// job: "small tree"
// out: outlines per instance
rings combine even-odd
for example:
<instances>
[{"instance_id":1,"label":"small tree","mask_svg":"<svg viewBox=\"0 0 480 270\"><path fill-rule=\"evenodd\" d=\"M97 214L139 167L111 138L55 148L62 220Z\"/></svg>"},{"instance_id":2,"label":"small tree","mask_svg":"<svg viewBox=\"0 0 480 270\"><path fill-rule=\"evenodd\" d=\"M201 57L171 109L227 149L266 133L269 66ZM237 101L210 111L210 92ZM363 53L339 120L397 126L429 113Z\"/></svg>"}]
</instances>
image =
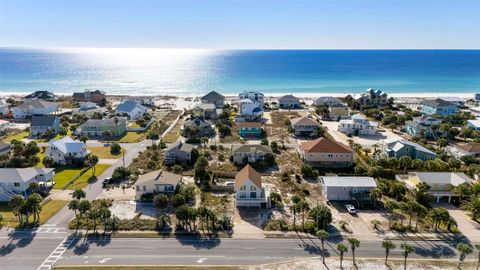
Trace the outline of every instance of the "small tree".
<instances>
[{"instance_id":1,"label":"small tree","mask_svg":"<svg viewBox=\"0 0 480 270\"><path fill-rule=\"evenodd\" d=\"M459 269L464 262L465 258L468 254L472 253L472 248L467 244L463 243L459 243L457 246L457 249L459 253L459 267L458 265Z\"/></svg>"},{"instance_id":2,"label":"small tree","mask_svg":"<svg viewBox=\"0 0 480 270\"><path fill-rule=\"evenodd\" d=\"M47 168L49 168L53 166L54 164L54 160L53 158L49 156L45 156L42 161L42 164Z\"/></svg>"},{"instance_id":3,"label":"small tree","mask_svg":"<svg viewBox=\"0 0 480 270\"><path fill-rule=\"evenodd\" d=\"M329 233L324 230L318 230L316 236L320 239L322 248L322 261L324 265L325 263L325 252L324 243L327 239L329 235Z\"/></svg>"},{"instance_id":4,"label":"small tree","mask_svg":"<svg viewBox=\"0 0 480 270\"><path fill-rule=\"evenodd\" d=\"M353 264L356 265L355 256L355 249L359 247L360 245L360 241L358 239L354 238L349 238L348 241L350 244L351 249L352 253Z\"/></svg>"},{"instance_id":5,"label":"small tree","mask_svg":"<svg viewBox=\"0 0 480 270\"><path fill-rule=\"evenodd\" d=\"M163 212L163 211L168 205L168 197L164 194L159 194L154 197L154 206L159 209L159 210Z\"/></svg>"},{"instance_id":6,"label":"small tree","mask_svg":"<svg viewBox=\"0 0 480 270\"><path fill-rule=\"evenodd\" d=\"M392 241L388 240L384 240L382 243L382 246L385 250L386 255L385 260L385 264L387 265L389 254L391 249L394 249L396 247L395 245Z\"/></svg>"},{"instance_id":7,"label":"small tree","mask_svg":"<svg viewBox=\"0 0 480 270\"><path fill-rule=\"evenodd\" d=\"M110 153L113 155L119 155L121 152L121 146L117 143L112 143L110 146Z\"/></svg>"},{"instance_id":8,"label":"small tree","mask_svg":"<svg viewBox=\"0 0 480 270\"><path fill-rule=\"evenodd\" d=\"M378 230L378 226L382 223L378 220L375 219L371 221L371 223L375 230Z\"/></svg>"},{"instance_id":9,"label":"small tree","mask_svg":"<svg viewBox=\"0 0 480 270\"><path fill-rule=\"evenodd\" d=\"M348 250L347 246L342 243L338 243L340 244L337 244L337 249L339 253L340 257L340 268L343 269L343 261L344 255Z\"/></svg>"},{"instance_id":10,"label":"small tree","mask_svg":"<svg viewBox=\"0 0 480 270\"><path fill-rule=\"evenodd\" d=\"M99 160L98 156L92 154L92 155L89 156L89 162L92 166L92 176L95 176L96 172L96 166Z\"/></svg>"},{"instance_id":11,"label":"small tree","mask_svg":"<svg viewBox=\"0 0 480 270\"><path fill-rule=\"evenodd\" d=\"M414 250L412 245L406 243L402 243L401 246L402 250L403 248L402 254L404 257L404 270L406 270L407 260L409 254Z\"/></svg>"},{"instance_id":12,"label":"small tree","mask_svg":"<svg viewBox=\"0 0 480 270\"><path fill-rule=\"evenodd\" d=\"M75 218L78 224L78 212L77 212L79 208L79 205L80 201L76 199L74 199L69 202L68 207L70 210L74 211L75 217Z\"/></svg>"},{"instance_id":13,"label":"small tree","mask_svg":"<svg viewBox=\"0 0 480 270\"><path fill-rule=\"evenodd\" d=\"M180 207L181 206L186 204L184 195L180 194L175 194L173 197L172 201L172 205L176 208Z\"/></svg>"},{"instance_id":14,"label":"small tree","mask_svg":"<svg viewBox=\"0 0 480 270\"><path fill-rule=\"evenodd\" d=\"M82 191L84 190L77 188L79 189L75 189L72 193L72 198L79 200L82 199L86 197L86 195L85 191Z\"/></svg>"}]
</instances>

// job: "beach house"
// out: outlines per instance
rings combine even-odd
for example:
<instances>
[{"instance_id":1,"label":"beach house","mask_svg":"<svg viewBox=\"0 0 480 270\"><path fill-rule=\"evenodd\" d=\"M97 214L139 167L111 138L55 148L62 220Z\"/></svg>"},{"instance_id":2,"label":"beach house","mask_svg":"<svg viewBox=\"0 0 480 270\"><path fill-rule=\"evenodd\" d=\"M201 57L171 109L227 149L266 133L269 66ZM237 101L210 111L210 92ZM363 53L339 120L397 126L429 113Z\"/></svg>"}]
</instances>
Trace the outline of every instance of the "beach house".
<instances>
[{"instance_id":1,"label":"beach house","mask_svg":"<svg viewBox=\"0 0 480 270\"><path fill-rule=\"evenodd\" d=\"M256 101L246 98L248 99L241 99L239 102L239 116L242 116L241 117L249 120L253 120L263 115L263 105L262 105Z\"/></svg>"},{"instance_id":2,"label":"beach house","mask_svg":"<svg viewBox=\"0 0 480 270\"><path fill-rule=\"evenodd\" d=\"M41 137L49 134L53 135L59 133L60 129L60 118L56 116L50 115L46 115L42 116L33 116L32 119L30 127L30 136L33 137Z\"/></svg>"},{"instance_id":3,"label":"beach house","mask_svg":"<svg viewBox=\"0 0 480 270\"><path fill-rule=\"evenodd\" d=\"M333 140L321 137L315 140L309 141L304 142L300 144L299 149L299 154L303 161L315 167L332 168L347 168L353 166L354 151L347 146Z\"/></svg>"},{"instance_id":4,"label":"beach house","mask_svg":"<svg viewBox=\"0 0 480 270\"><path fill-rule=\"evenodd\" d=\"M9 143L1 142L0 140L0 156L3 155L9 154L11 150L11 146L13 146Z\"/></svg>"},{"instance_id":5,"label":"beach house","mask_svg":"<svg viewBox=\"0 0 480 270\"><path fill-rule=\"evenodd\" d=\"M158 194L160 193L173 194L180 183L182 183L182 175L180 175L161 170L157 170L149 173L140 175L134 185L135 187L135 199L140 201L145 194Z\"/></svg>"},{"instance_id":6,"label":"beach house","mask_svg":"<svg viewBox=\"0 0 480 270\"><path fill-rule=\"evenodd\" d=\"M13 117L17 119L24 119L36 115L47 115L55 113L58 111L59 107L58 103L45 101L41 99L35 99L31 100L26 100L23 104L16 106L12 108Z\"/></svg>"},{"instance_id":7,"label":"beach house","mask_svg":"<svg viewBox=\"0 0 480 270\"><path fill-rule=\"evenodd\" d=\"M411 120L405 121L405 131L410 135L416 137L435 138L437 137L433 129L432 130L432 126L436 125L437 126L441 124L441 120L438 119L428 115L421 115L423 116L415 117Z\"/></svg>"},{"instance_id":8,"label":"beach house","mask_svg":"<svg viewBox=\"0 0 480 270\"><path fill-rule=\"evenodd\" d=\"M36 91L24 97L26 99L39 99L47 101L55 101L56 99L56 97L53 92L41 90L42 91Z\"/></svg>"},{"instance_id":9,"label":"beach house","mask_svg":"<svg viewBox=\"0 0 480 270\"><path fill-rule=\"evenodd\" d=\"M299 118L294 118L290 120L290 125L296 136L307 136L314 137L318 136L317 131L321 124L318 122L309 117L297 117Z\"/></svg>"},{"instance_id":10,"label":"beach house","mask_svg":"<svg viewBox=\"0 0 480 270\"><path fill-rule=\"evenodd\" d=\"M215 130L212 122L205 120L201 117L195 117L191 119L186 121L185 121L182 127L181 132L182 135L187 138L196 138L207 137L211 136L215 134Z\"/></svg>"},{"instance_id":11,"label":"beach house","mask_svg":"<svg viewBox=\"0 0 480 270\"><path fill-rule=\"evenodd\" d=\"M131 100L126 100L117 106L116 111L118 113L121 115L126 116L131 120L135 120L147 113L148 109L148 108L140 104L140 102Z\"/></svg>"},{"instance_id":12,"label":"beach house","mask_svg":"<svg viewBox=\"0 0 480 270\"><path fill-rule=\"evenodd\" d=\"M106 104L106 96L105 92L99 90L91 91L87 91L89 90L82 92L77 92L73 94L73 100L76 102L93 102L97 104L102 106Z\"/></svg>"},{"instance_id":13,"label":"beach house","mask_svg":"<svg viewBox=\"0 0 480 270\"><path fill-rule=\"evenodd\" d=\"M378 126L378 122L369 121L365 116L359 114L355 114L349 119L343 119L339 121L338 130L343 133L349 135L353 135L357 136L362 135L375 135L377 131Z\"/></svg>"},{"instance_id":14,"label":"beach house","mask_svg":"<svg viewBox=\"0 0 480 270\"><path fill-rule=\"evenodd\" d=\"M101 119L89 119L76 130L76 134L81 136L94 137L103 137L101 136L109 137L113 136L117 137L123 135L126 131L127 126L127 122L126 118L118 117L119 118Z\"/></svg>"},{"instance_id":15,"label":"beach house","mask_svg":"<svg viewBox=\"0 0 480 270\"><path fill-rule=\"evenodd\" d=\"M44 168L0 168L0 201L4 202L8 202L13 195L22 195L23 197L27 197L29 193L28 191L30 183L35 182L40 185L44 185L48 182L53 181L55 173L54 169Z\"/></svg>"},{"instance_id":16,"label":"beach house","mask_svg":"<svg viewBox=\"0 0 480 270\"><path fill-rule=\"evenodd\" d=\"M264 102L264 94L261 93L256 91L245 91L239 94L239 100L249 99L259 104L260 108L263 108Z\"/></svg>"},{"instance_id":17,"label":"beach house","mask_svg":"<svg viewBox=\"0 0 480 270\"><path fill-rule=\"evenodd\" d=\"M239 164L254 163L261 160L265 159L266 155L273 154L271 147L267 145L255 144L246 144L244 145L232 145L232 162L235 164Z\"/></svg>"},{"instance_id":18,"label":"beach house","mask_svg":"<svg viewBox=\"0 0 480 270\"><path fill-rule=\"evenodd\" d=\"M261 122L239 122L238 124L240 136L243 138L260 138L262 135L262 129L263 123Z\"/></svg>"},{"instance_id":19,"label":"beach house","mask_svg":"<svg viewBox=\"0 0 480 270\"><path fill-rule=\"evenodd\" d=\"M165 150L165 156L164 163L168 165L174 164L177 162L181 163L188 164L192 162L192 154L194 147L192 144L185 143L179 140L178 141L172 144L168 147Z\"/></svg>"},{"instance_id":20,"label":"beach house","mask_svg":"<svg viewBox=\"0 0 480 270\"><path fill-rule=\"evenodd\" d=\"M424 113L424 114L432 116L435 115L446 116L458 112L458 106L453 103L438 98L436 99L426 100L421 102L420 108L420 112Z\"/></svg>"},{"instance_id":21,"label":"beach house","mask_svg":"<svg viewBox=\"0 0 480 270\"><path fill-rule=\"evenodd\" d=\"M335 97L329 96L322 96L315 100L314 103L317 106L330 106L343 105L343 102L339 99Z\"/></svg>"},{"instance_id":22,"label":"beach house","mask_svg":"<svg viewBox=\"0 0 480 270\"><path fill-rule=\"evenodd\" d=\"M349 111L348 107L342 104L338 104L336 105L332 105L328 107L328 115L330 119L334 120L339 121L342 119L348 119L350 118Z\"/></svg>"},{"instance_id":23,"label":"beach house","mask_svg":"<svg viewBox=\"0 0 480 270\"><path fill-rule=\"evenodd\" d=\"M470 129L479 131L480 129L480 118L476 118L478 119L468 120L467 121L467 128L471 128Z\"/></svg>"},{"instance_id":24,"label":"beach house","mask_svg":"<svg viewBox=\"0 0 480 270\"><path fill-rule=\"evenodd\" d=\"M202 97L201 98L201 103L206 104L213 104L216 109L221 109L224 107L225 103L225 97L217 92L216 91L212 91Z\"/></svg>"},{"instance_id":25,"label":"beach house","mask_svg":"<svg viewBox=\"0 0 480 270\"><path fill-rule=\"evenodd\" d=\"M451 202L453 198L457 199L459 195L455 191L454 193L454 188L460 185L465 183L470 184L474 182L463 173L459 172L411 172L407 174L396 175L396 179L405 183L408 188L413 190L417 189L417 185L422 182L427 184L430 188L428 192L430 194L435 198L437 202L444 201Z\"/></svg>"},{"instance_id":26,"label":"beach house","mask_svg":"<svg viewBox=\"0 0 480 270\"><path fill-rule=\"evenodd\" d=\"M359 207L365 204L371 204L373 201L369 193L377 187L375 180L371 177L353 176L320 176L320 184L322 188L324 196L327 201L355 201Z\"/></svg>"},{"instance_id":27,"label":"beach house","mask_svg":"<svg viewBox=\"0 0 480 270\"><path fill-rule=\"evenodd\" d=\"M414 160L418 159L424 161L431 160L435 159L436 155L435 153L420 145L416 143L407 140L401 139L392 139L390 140L385 140L382 146L381 151L384 156L388 158L394 158L399 159L402 157L407 156Z\"/></svg>"},{"instance_id":28,"label":"beach house","mask_svg":"<svg viewBox=\"0 0 480 270\"><path fill-rule=\"evenodd\" d=\"M286 109L292 109L299 108L301 107L299 98L292 95L285 95L279 98L278 99L279 108Z\"/></svg>"},{"instance_id":29,"label":"beach house","mask_svg":"<svg viewBox=\"0 0 480 270\"><path fill-rule=\"evenodd\" d=\"M222 109L216 108L215 104L211 103L200 103L194 106L192 110L193 115L196 116L200 117L204 119L214 120L218 119L219 115L222 113Z\"/></svg>"},{"instance_id":30,"label":"beach house","mask_svg":"<svg viewBox=\"0 0 480 270\"><path fill-rule=\"evenodd\" d=\"M457 158L460 158L464 156L471 156L476 158L480 158L480 143L476 142L470 142L470 143L454 145L448 145L446 148L447 152L448 152Z\"/></svg>"},{"instance_id":31,"label":"beach house","mask_svg":"<svg viewBox=\"0 0 480 270\"><path fill-rule=\"evenodd\" d=\"M9 127L10 123L9 121L3 120L0 119L0 132L4 131Z\"/></svg>"},{"instance_id":32,"label":"beach house","mask_svg":"<svg viewBox=\"0 0 480 270\"><path fill-rule=\"evenodd\" d=\"M386 105L388 101L388 94L385 92L381 90L376 90L371 88L366 90L367 91L363 93L355 100L364 106L381 107L382 107Z\"/></svg>"},{"instance_id":33,"label":"beach house","mask_svg":"<svg viewBox=\"0 0 480 270\"><path fill-rule=\"evenodd\" d=\"M269 191L263 186L262 182L262 178L260 174L256 171L249 165L247 165L236 174L234 187L235 191L235 205L238 207L247 207L266 208L270 208L270 200Z\"/></svg>"},{"instance_id":34,"label":"beach house","mask_svg":"<svg viewBox=\"0 0 480 270\"><path fill-rule=\"evenodd\" d=\"M60 139L53 139L49 142L49 146L45 149L45 156L49 156L54 160L55 164L61 165L82 164L89 153L90 153L85 143L77 140L73 140L71 137L67 136Z\"/></svg>"}]
</instances>

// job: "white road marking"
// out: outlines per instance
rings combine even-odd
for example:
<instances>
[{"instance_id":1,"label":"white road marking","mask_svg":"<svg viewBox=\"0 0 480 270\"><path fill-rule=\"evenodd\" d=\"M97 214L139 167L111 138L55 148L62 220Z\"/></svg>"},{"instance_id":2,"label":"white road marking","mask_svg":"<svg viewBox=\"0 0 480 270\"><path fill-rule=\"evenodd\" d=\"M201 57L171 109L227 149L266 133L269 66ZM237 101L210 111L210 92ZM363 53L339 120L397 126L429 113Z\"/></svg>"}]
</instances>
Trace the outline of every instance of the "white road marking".
<instances>
[{"instance_id":1,"label":"white road marking","mask_svg":"<svg viewBox=\"0 0 480 270\"><path fill-rule=\"evenodd\" d=\"M64 238L64 239L55 249L45 260L36 270L49 269L47 270L52 269L54 265L60 258L66 250L72 243L75 238L76 237L71 235ZM53 255L55 254L60 254L58 255Z\"/></svg>"},{"instance_id":2,"label":"white road marking","mask_svg":"<svg viewBox=\"0 0 480 270\"><path fill-rule=\"evenodd\" d=\"M204 263L207 259L208 258L201 258L195 261L200 264Z\"/></svg>"},{"instance_id":3,"label":"white road marking","mask_svg":"<svg viewBox=\"0 0 480 270\"><path fill-rule=\"evenodd\" d=\"M101 260L99 260L99 263L103 264L111 260L111 258L105 258Z\"/></svg>"}]
</instances>

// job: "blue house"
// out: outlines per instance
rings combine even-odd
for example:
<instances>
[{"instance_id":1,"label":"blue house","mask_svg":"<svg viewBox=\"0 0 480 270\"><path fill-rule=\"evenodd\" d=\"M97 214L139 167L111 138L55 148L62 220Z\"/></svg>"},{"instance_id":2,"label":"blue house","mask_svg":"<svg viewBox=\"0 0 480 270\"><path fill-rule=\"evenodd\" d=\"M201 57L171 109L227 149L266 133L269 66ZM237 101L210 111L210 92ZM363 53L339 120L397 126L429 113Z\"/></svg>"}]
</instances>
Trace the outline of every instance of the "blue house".
<instances>
[{"instance_id":1,"label":"blue house","mask_svg":"<svg viewBox=\"0 0 480 270\"><path fill-rule=\"evenodd\" d=\"M432 129L433 124L434 125L438 125L437 126L441 124L441 120L438 119L427 115L422 115L424 116L415 117L410 121L405 121L405 131L412 136L421 137L432 138L436 138L436 136Z\"/></svg>"},{"instance_id":2,"label":"blue house","mask_svg":"<svg viewBox=\"0 0 480 270\"><path fill-rule=\"evenodd\" d=\"M445 116L453 114L457 112L458 112L458 106L450 102L438 98L436 99L430 100L426 100L421 103L421 107L420 111L425 114L430 115L436 115Z\"/></svg>"},{"instance_id":3,"label":"blue house","mask_svg":"<svg viewBox=\"0 0 480 270\"><path fill-rule=\"evenodd\" d=\"M238 123L240 136L243 138L257 138L261 137L262 133L262 123L260 122L240 122Z\"/></svg>"}]
</instances>

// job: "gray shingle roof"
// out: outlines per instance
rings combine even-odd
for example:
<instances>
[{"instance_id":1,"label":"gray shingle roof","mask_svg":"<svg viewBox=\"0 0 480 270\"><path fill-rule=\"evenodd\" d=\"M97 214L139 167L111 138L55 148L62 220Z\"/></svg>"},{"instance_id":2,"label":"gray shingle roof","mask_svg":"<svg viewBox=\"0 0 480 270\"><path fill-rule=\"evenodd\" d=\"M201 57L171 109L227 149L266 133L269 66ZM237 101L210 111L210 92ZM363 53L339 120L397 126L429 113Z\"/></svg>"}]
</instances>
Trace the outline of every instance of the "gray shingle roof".
<instances>
[{"instance_id":1,"label":"gray shingle roof","mask_svg":"<svg viewBox=\"0 0 480 270\"><path fill-rule=\"evenodd\" d=\"M3 168L1 169L0 170L0 182L4 183L25 182L26 182L31 179L40 174L46 174L51 172L55 170L54 169L48 168Z\"/></svg>"},{"instance_id":2,"label":"gray shingle roof","mask_svg":"<svg viewBox=\"0 0 480 270\"><path fill-rule=\"evenodd\" d=\"M49 127L53 126L55 121L58 118L55 116L45 115L47 116L33 116L32 119L31 126L38 127Z\"/></svg>"},{"instance_id":3,"label":"gray shingle roof","mask_svg":"<svg viewBox=\"0 0 480 270\"><path fill-rule=\"evenodd\" d=\"M208 101L217 100L225 100L225 97L217 92L216 91L212 91L202 97L201 100L210 100Z\"/></svg>"},{"instance_id":4,"label":"gray shingle roof","mask_svg":"<svg viewBox=\"0 0 480 270\"><path fill-rule=\"evenodd\" d=\"M424 101L420 104L425 105L431 107L441 107L454 106L454 104L450 102L437 98L438 99L426 100Z\"/></svg>"},{"instance_id":5,"label":"gray shingle roof","mask_svg":"<svg viewBox=\"0 0 480 270\"><path fill-rule=\"evenodd\" d=\"M138 102L136 101L127 100L120 104L116 109L117 112L130 112L134 110L137 107L142 108L140 109L145 110L146 108Z\"/></svg>"},{"instance_id":6,"label":"gray shingle roof","mask_svg":"<svg viewBox=\"0 0 480 270\"><path fill-rule=\"evenodd\" d=\"M55 106L58 107L58 104L54 102L48 102L40 99L37 99L33 100L28 100L26 101L22 104L15 107L13 108L20 109L24 109L43 108L47 108Z\"/></svg>"},{"instance_id":7,"label":"gray shingle roof","mask_svg":"<svg viewBox=\"0 0 480 270\"><path fill-rule=\"evenodd\" d=\"M51 146L55 146L57 148L63 153L65 154L70 153L76 153L81 152L81 151L85 146L86 148L86 144L82 142L77 140L73 140L71 137L67 136L66 137L59 139L54 139L49 142Z\"/></svg>"},{"instance_id":8,"label":"gray shingle roof","mask_svg":"<svg viewBox=\"0 0 480 270\"><path fill-rule=\"evenodd\" d=\"M233 145L232 147L232 151L235 152L250 152L253 147L256 151L260 151L266 153L272 153L272 151L271 147L266 145L262 145L258 144L258 145L247 144L245 145Z\"/></svg>"},{"instance_id":9,"label":"gray shingle roof","mask_svg":"<svg viewBox=\"0 0 480 270\"><path fill-rule=\"evenodd\" d=\"M182 178L182 176L180 175L168 172L166 171L158 170L146 174L140 175L136 183L137 184L144 183L152 181L154 181L159 184L168 184L173 185L175 186L179 184Z\"/></svg>"}]
</instances>

